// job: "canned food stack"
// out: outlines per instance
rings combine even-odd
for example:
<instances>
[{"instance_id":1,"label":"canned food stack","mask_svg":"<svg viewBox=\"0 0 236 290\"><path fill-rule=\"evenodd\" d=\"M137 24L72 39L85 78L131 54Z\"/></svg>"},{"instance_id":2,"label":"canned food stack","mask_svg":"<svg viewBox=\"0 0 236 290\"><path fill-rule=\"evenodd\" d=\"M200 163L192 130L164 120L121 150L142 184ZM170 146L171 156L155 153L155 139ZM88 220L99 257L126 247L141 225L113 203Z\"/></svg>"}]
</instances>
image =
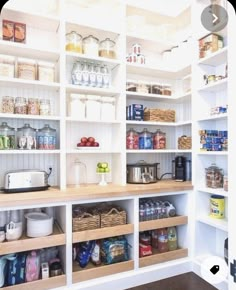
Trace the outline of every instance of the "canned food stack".
<instances>
[{"instance_id":1,"label":"canned food stack","mask_svg":"<svg viewBox=\"0 0 236 290\"><path fill-rule=\"evenodd\" d=\"M227 151L228 149L228 131L208 130L201 130L199 131L200 139L200 150L203 151Z\"/></svg>"},{"instance_id":2,"label":"canned food stack","mask_svg":"<svg viewBox=\"0 0 236 290\"><path fill-rule=\"evenodd\" d=\"M141 64L139 65L144 65L146 61L145 55L141 54L141 45L136 43L132 45L132 52L128 54L126 58L127 62L132 63Z\"/></svg>"}]
</instances>

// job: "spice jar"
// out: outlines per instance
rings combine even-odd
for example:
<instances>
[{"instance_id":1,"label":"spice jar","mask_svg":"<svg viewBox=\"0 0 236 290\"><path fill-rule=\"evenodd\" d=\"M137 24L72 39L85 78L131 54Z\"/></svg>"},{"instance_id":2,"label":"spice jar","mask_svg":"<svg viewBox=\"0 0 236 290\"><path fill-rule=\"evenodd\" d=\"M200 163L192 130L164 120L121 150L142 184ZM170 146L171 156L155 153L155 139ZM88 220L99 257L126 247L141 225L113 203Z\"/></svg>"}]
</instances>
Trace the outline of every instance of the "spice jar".
<instances>
[{"instance_id":1,"label":"spice jar","mask_svg":"<svg viewBox=\"0 0 236 290\"><path fill-rule=\"evenodd\" d=\"M115 112L115 99L112 97L101 97L101 120L105 120L110 121L108 120L112 121L115 120L116 115Z\"/></svg>"},{"instance_id":2,"label":"spice jar","mask_svg":"<svg viewBox=\"0 0 236 290\"><path fill-rule=\"evenodd\" d=\"M8 125L6 122L2 122L2 124L0 126L0 150L15 149L15 129L9 126Z\"/></svg>"},{"instance_id":3,"label":"spice jar","mask_svg":"<svg viewBox=\"0 0 236 290\"><path fill-rule=\"evenodd\" d=\"M162 132L160 129L157 129L156 132L153 133L153 149L166 149L166 133Z\"/></svg>"},{"instance_id":4,"label":"spice jar","mask_svg":"<svg viewBox=\"0 0 236 290\"><path fill-rule=\"evenodd\" d=\"M116 58L115 45L117 44L109 38L106 38L106 39L100 42L99 47L99 56L103 57L112 58L112 59Z\"/></svg>"},{"instance_id":5,"label":"spice jar","mask_svg":"<svg viewBox=\"0 0 236 290\"><path fill-rule=\"evenodd\" d=\"M223 170L218 167L217 167L215 163L211 163L213 164L209 167L205 169L206 175L206 186L212 188L222 188L223 186Z\"/></svg>"},{"instance_id":6,"label":"spice jar","mask_svg":"<svg viewBox=\"0 0 236 290\"><path fill-rule=\"evenodd\" d=\"M75 52L82 53L82 36L76 32L75 31L71 31L71 32L66 34L66 51L70 51Z\"/></svg>"},{"instance_id":7,"label":"spice jar","mask_svg":"<svg viewBox=\"0 0 236 290\"><path fill-rule=\"evenodd\" d=\"M15 114L27 114L28 109L27 102L26 98L22 97L16 97L15 102L15 108L14 110Z\"/></svg>"},{"instance_id":8,"label":"spice jar","mask_svg":"<svg viewBox=\"0 0 236 290\"><path fill-rule=\"evenodd\" d=\"M5 55L0 55L0 76L6 77L13 78L15 74L15 58L11 56Z\"/></svg>"},{"instance_id":9,"label":"spice jar","mask_svg":"<svg viewBox=\"0 0 236 290\"><path fill-rule=\"evenodd\" d=\"M18 128L17 131L17 147L20 149L28 149L26 150L36 149L37 145L36 140L36 129L32 128L29 124L25 124L22 128Z\"/></svg>"},{"instance_id":10,"label":"spice jar","mask_svg":"<svg viewBox=\"0 0 236 290\"><path fill-rule=\"evenodd\" d=\"M95 37L91 35L90 35L87 37L83 38L83 53L86 54L90 55L91 56L96 56L94 57L98 56L99 42L99 40Z\"/></svg>"},{"instance_id":11,"label":"spice jar","mask_svg":"<svg viewBox=\"0 0 236 290\"><path fill-rule=\"evenodd\" d=\"M54 63L46 62L38 62L38 80L44 82L54 82L55 80L55 65Z\"/></svg>"},{"instance_id":12,"label":"spice jar","mask_svg":"<svg viewBox=\"0 0 236 290\"><path fill-rule=\"evenodd\" d=\"M132 127L131 129L127 131L126 136L126 149L139 149L139 135L137 131L135 131Z\"/></svg>"},{"instance_id":13,"label":"spice jar","mask_svg":"<svg viewBox=\"0 0 236 290\"><path fill-rule=\"evenodd\" d=\"M80 119L85 119L86 115L86 96L84 95L76 94L72 94L71 93L70 98L69 114L72 118L73 117Z\"/></svg>"},{"instance_id":14,"label":"spice jar","mask_svg":"<svg viewBox=\"0 0 236 290\"><path fill-rule=\"evenodd\" d=\"M57 149L56 148L56 129L51 128L48 124L45 124L44 127L38 130L37 135L38 145L38 149L51 150Z\"/></svg>"},{"instance_id":15,"label":"spice jar","mask_svg":"<svg viewBox=\"0 0 236 290\"><path fill-rule=\"evenodd\" d=\"M18 58L18 75L17 73L18 78L20 78L30 80L36 80L36 62L34 60L30 59L22 58Z\"/></svg>"},{"instance_id":16,"label":"spice jar","mask_svg":"<svg viewBox=\"0 0 236 290\"><path fill-rule=\"evenodd\" d=\"M163 95L170 96L171 96L172 93L171 86L170 84L163 84Z\"/></svg>"},{"instance_id":17,"label":"spice jar","mask_svg":"<svg viewBox=\"0 0 236 290\"><path fill-rule=\"evenodd\" d=\"M86 109L86 118L90 120L100 120L101 102L101 98L102 97L93 95L89 95L87 96Z\"/></svg>"},{"instance_id":18,"label":"spice jar","mask_svg":"<svg viewBox=\"0 0 236 290\"><path fill-rule=\"evenodd\" d=\"M13 114L14 112L14 97L8 96L3 96L2 99L2 113L6 113Z\"/></svg>"},{"instance_id":19,"label":"spice jar","mask_svg":"<svg viewBox=\"0 0 236 290\"><path fill-rule=\"evenodd\" d=\"M41 99L40 102L40 115L50 115L51 113L51 109L50 100L48 99Z\"/></svg>"},{"instance_id":20,"label":"spice jar","mask_svg":"<svg viewBox=\"0 0 236 290\"><path fill-rule=\"evenodd\" d=\"M39 103L38 99L34 98L29 98L28 101L28 114L31 115L39 115Z\"/></svg>"}]
</instances>

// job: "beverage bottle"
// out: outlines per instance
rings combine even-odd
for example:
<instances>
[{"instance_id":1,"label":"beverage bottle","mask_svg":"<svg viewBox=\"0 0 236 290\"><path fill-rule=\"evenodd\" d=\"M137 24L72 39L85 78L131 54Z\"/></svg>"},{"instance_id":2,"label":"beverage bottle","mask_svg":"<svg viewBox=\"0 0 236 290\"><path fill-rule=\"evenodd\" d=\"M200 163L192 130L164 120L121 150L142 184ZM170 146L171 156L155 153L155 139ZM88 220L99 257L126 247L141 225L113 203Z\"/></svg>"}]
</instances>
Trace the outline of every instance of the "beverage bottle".
<instances>
[{"instance_id":1,"label":"beverage bottle","mask_svg":"<svg viewBox=\"0 0 236 290\"><path fill-rule=\"evenodd\" d=\"M151 202L150 205L150 219L152 220L156 219L155 214L155 208L153 202Z\"/></svg>"},{"instance_id":2,"label":"beverage bottle","mask_svg":"<svg viewBox=\"0 0 236 290\"><path fill-rule=\"evenodd\" d=\"M176 250L177 248L177 234L176 227L172 226L174 227L169 227L167 231L168 231L168 247L169 251Z\"/></svg>"},{"instance_id":3,"label":"beverage bottle","mask_svg":"<svg viewBox=\"0 0 236 290\"><path fill-rule=\"evenodd\" d=\"M158 238L158 249L160 253L167 252L169 250L168 243L168 233L166 228L162 228L157 230Z\"/></svg>"},{"instance_id":4,"label":"beverage bottle","mask_svg":"<svg viewBox=\"0 0 236 290\"><path fill-rule=\"evenodd\" d=\"M96 74L95 67L94 63L92 63L90 64L89 79L89 86L94 87L96 87Z\"/></svg>"},{"instance_id":5,"label":"beverage bottle","mask_svg":"<svg viewBox=\"0 0 236 290\"><path fill-rule=\"evenodd\" d=\"M110 72L107 66L108 65L105 65L101 68L102 72L102 76L103 80L102 84L103 88L109 88L110 86L111 81L109 80L111 79L110 76Z\"/></svg>"},{"instance_id":6,"label":"beverage bottle","mask_svg":"<svg viewBox=\"0 0 236 290\"><path fill-rule=\"evenodd\" d=\"M151 218L151 209L148 203L146 203L145 206L145 211L146 221L150 220Z\"/></svg>"},{"instance_id":7,"label":"beverage bottle","mask_svg":"<svg viewBox=\"0 0 236 290\"><path fill-rule=\"evenodd\" d=\"M95 67L96 77L96 87L100 87L101 88L103 84L103 80L102 71L101 67L98 65Z\"/></svg>"},{"instance_id":8,"label":"beverage bottle","mask_svg":"<svg viewBox=\"0 0 236 290\"><path fill-rule=\"evenodd\" d=\"M73 65L71 76L72 82L72 84L77 85L81 85L83 84L82 79L83 63L78 61L76 61Z\"/></svg>"},{"instance_id":9,"label":"beverage bottle","mask_svg":"<svg viewBox=\"0 0 236 290\"><path fill-rule=\"evenodd\" d=\"M156 218L159 219L161 218L161 207L159 203L160 202L155 202L155 206Z\"/></svg>"},{"instance_id":10,"label":"beverage bottle","mask_svg":"<svg viewBox=\"0 0 236 290\"><path fill-rule=\"evenodd\" d=\"M82 76L82 85L84 86L88 86L89 84L89 66L87 62L85 62L83 67Z\"/></svg>"},{"instance_id":11,"label":"beverage bottle","mask_svg":"<svg viewBox=\"0 0 236 290\"><path fill-rule=\"evenodd\" d=\"M142 203L139 207L139 221L141 222L146 220L145 215L145 209Z\"/></svg>"}]
</instances>

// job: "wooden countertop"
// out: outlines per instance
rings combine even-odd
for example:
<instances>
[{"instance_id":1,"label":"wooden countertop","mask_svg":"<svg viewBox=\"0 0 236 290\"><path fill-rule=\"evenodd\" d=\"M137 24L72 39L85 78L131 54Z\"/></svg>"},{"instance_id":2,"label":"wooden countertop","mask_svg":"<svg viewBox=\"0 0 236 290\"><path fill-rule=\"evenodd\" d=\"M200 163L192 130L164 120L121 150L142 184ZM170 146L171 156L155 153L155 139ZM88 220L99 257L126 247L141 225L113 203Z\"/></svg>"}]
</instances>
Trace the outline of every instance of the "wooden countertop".
<instances>
[{"instance_id":1,"label":"wooden countertop","mask_svg":"<svg viewBox=\"0 0 236 290\"><path fill-rule=\"evenodd\" d=\"M193 189L191 182L178 182L171 180L163 180L156 183L148 184L128 184L124 186L118 185L110 184L106 186L101 186L93 184L85 187L77 188L70 188L70 187L65 190L61 190L57 188L50 188L49 190L43 191L29 192L9 194L4 193L0 193L0 207L7 207L27 205L35 205L49 203L53 203L71 201L76 201L89 200L103 198L133 196L141 194L160 193L191 190Z\"/></svg>"}]
</instances>

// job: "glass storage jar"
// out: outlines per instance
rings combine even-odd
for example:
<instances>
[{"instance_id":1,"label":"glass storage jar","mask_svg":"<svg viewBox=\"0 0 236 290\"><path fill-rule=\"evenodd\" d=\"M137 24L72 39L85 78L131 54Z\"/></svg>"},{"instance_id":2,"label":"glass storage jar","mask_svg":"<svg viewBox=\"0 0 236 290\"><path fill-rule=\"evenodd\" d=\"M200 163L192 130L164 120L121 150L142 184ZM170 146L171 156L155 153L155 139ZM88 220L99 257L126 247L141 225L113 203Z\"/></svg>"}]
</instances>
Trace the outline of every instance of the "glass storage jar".
<instances>
[{"instance_id":1,"label":"glass storage jar","mask_svg":"<svg viewBox=\"0 0 236 290\"><path fill-rule=\"evenodd\" d=\"M159 129L157 129L153 134L153 149L166 149L166 133L163 132Z\"/></svg>"},{"instance_id":2,"label":"glass storage jar","mask_svg":"<svg viewBox=\"0 0 236 290\"><path fill-rule=\"evenodd\" d=\"M12 78L15 76L15 58L13 56L3 55L1 53L0 58L0 76Z\"/></svg>"},{"instance_id":3,"label":"glass storage jar","mask_svg":"<svg viewBox=\"0 0 236 290\"><path fill-rule=\"evenodd\" d=\"M51 128L49 125L50 124L45 124L43 128L39 129L37 133L38 149L48 150L52 150L56 149L56 135L57 137L56 129Z\"/></svg>"},{"instance_id":4,"label":"glass storage jar","mask_svg":"<svg viewBox=\"0 0 236 290\"><path fill-rule=\"evenodd\" d=\"M83 53L92 56L98 56L99 46L99 40L95 37L92 35L86 36L88 37L83 38Z\"/></svg>"},{"instance_id":5,"label":"glass storage jar","mask_svg":"<svg viewBox=\"0 0 236 290\"><path fill-rule=\"evenodd\" d=\"M85 95L75 94L71 94L70 96L69 113L70 116L76 118L81 119L85 119L86 117L86 97Z\"/></svg>"},{"instance_id":6,"label":"glass storage jar","mask_svg":"<svg viewBox=\"0 0 236 290\"><path fill-rule=\"evenodd\" d=\"M106 38L106 39L100 42L99 47L99 56L101 57L105 57L115 59L116 57L115 47L116 43L109 38Z\"/></svg>"},{"instance_id":7,"label":"glass storage jar","mask_svg":"<svg viewBox=\"0 0 236 290\"><path fill-rule=\"evenodd\" d=\"M28 101L28 114L31 115L39 115L39 100L36 98L29 98Z\"/></svg>"},{"instance_id":8,"label":"glass storage jar","mask_svg":"<svg viewBox=\"0 0 236 290\"><path fill-rule=\"evenodd\" d=\"M138 81L134 80L127 80L126 85L126 91L137 92Z\"/></svg>"},{"instance_id":9,"label":"glass storage jar","mask_svg":"<svg viewBox=\"0 0 236 290\"><path fill-rule=\"evenodd\" d=\"M75 159L74 164L74 179L75 187L86 186L87 184L87 168L85 164L82 162L78 160L80 159Z\"/></svg>"},{"instance_id":10,"label":"glass storage jar","mask_svg":"<svg viewBox=\"0 0 236 290\"><path fill-rule=\"evenodd\" d=\"M89 120L100 120L101 104L101 98L100 96L92 95L87 95L86 108L86 118Z\"/></svg>"},{"instance_id":11,"label":"glass storage jar","mask_svg":"<svg viewBox=\"0 0 236 290\"><path fill-rule=\"evenodd\" d=\"M51 115L51 107L50 100L48 99L41 99L40 102L40 115Z\"/></svg>"},{"instance_id":12,"label":"glass storage jar","mask_svg":"<svg viewBox=\"0 0 236 290\"><path fill-rule=\"evenodd\" d=\"M170 96L172 95L172 88L170 84L163 84L163 95Z\"/></svg>"},{"instance_id":13,"label":"glass storage jar","mask_svg":"<svg viewBox=\"0 0 236 290\"><path fill-rule=\"evenodd\" d=\"M115 115L115 99L112 97L101 97L101 120L114 121L116 116Z\"/></svg>"},{"instance_id":14,"label":"glass storage jar","mask_svg":"<svg viewBox=\"0 0 236 290\"><path fill-rule=\"evenodd\" d=\"M0 126L0 150L15 149L15 129L9 126L8 126L7 122L2 122L2 124Z\"/></svg>"},{"instance_id":15,"label":"glass storage jar","mask_svg":"<svg viewBox=\"0 0 236 290\"><path fill-rule=\"evenodd\" d=\"M151 86L145 82L141 81L138 81L137 90L137 92L142 93L143 93L147 94L151 92Z\"/></svg>"},{"instance_id":16,"label":"glass storage jar","mask_svg":"<svg viewBox=\"0 0 236 290\"><path fill-rule=\"evenodd\" d=\"M40 61L42 62L38 62L38 80L44 82L54 82L55 80L55 64L50 62L44 62Z\"/></svg>"},{"instance_id":17,"label":"glass storage jar","mask_svg":"<svg viewBox=\"0 0 236 290\"><path fill-rule=\"evenodd\" d=\"M75 52L82 53L82 36L76 32L75 31L71 31L71 32L66 34L66 51L70 51Z\"/></svg>"},{"instance_id":18,"label":"glass storage jar","mask_svg":"<svg viewBox=\"0 0 236 290\"><path fill-rule=\"evenodd\" d=\"M151 86L151 93L154 94L162 95L163 93L163 88L161 84L157 83L153 84Z\"/></svg>"},{"instance_id":19,"label":"glass storage jar","mask_svg":"<svg viewBox=\"0 0 236 290\"><path fill-rule=\"evenodd\" d=\"M153 149L153 142L152 133L147 130L147 128L144 128L142 132L139 135L139 149Z\"/></svg>"},{"instance_id":20,"label":"glass storage jar","mask_svg":"<svg viewBox=\"0 0 236 290\"><path fill-rule=\"evenodd\" d=\"M29 124L26 124L22 127L17 129L17 147L20 149L25 149L29 150L38 148L37 147L36 138L36 129L32 128Z\"/></svg>"},{"instance_id":21,"label":"glass storage jar","mask_svg":"<svg viewBox=\"0 0 236 290\"><path fill-rule=\"evenodd\" d=\"M36 80L36 64L35 60L24 58L18 58L18 62L17 64L18 70L17 77L20 78L30 80Z\"/></svg>"},{"instance_id":22,"label":"glass storage jar","mask_svg":"<svg viewBox=\"0 0 236 290\"><path fill-rule=\"evenodd\" d=\"M82 74L84 67L84 63L80 62L81 61L76 61L73 65L72 71L71 74L71 80L72 84L77 85L83 85L83 72Z\"/></svg>"},{"instance_id":23,"label":"glass storage jar","mask_svg":"<svg viewBox=\"0 0 236 290\"><path fill-rule=\"evenodd\" d=\"M139 135L137 131L136 131L132 128L128 130L126 134L126 149L130 149L131 150L135 149L139 149Z\"/></svg>"},{"instance_id":24,"label":"glass storage jar","mask_svg":"<svg viewBox=\"0 0 236 290\"><path fill-rule=\"evenodd\" d=\"M223 186L223 169L217 167L215 163L212 163L211 166L205 169L206 186L212 188L222 188Z\"/></svg>"},{"instance_id":25,"label":"glass storage jar","mask_svg":"<svg viewBox=\"0 0 236 290\"><path fill-rule=\"evenodd\" d=\"M2 99L2 113L6 113L13 114L14 112L14 97L8 96L3 96Z\"/></svg>"},{"instance_id":26,"label":"glass storage jar","mask_svg":"<svg viewBox=\"0 0 236 290\"><path fill-rule=\"evenodd\" d=\"M15 108L14 110L15 114L27 114L28 110L28 107L26 98L22 97L16 97L15 102Z\"/></svg>"}]
</instances>

